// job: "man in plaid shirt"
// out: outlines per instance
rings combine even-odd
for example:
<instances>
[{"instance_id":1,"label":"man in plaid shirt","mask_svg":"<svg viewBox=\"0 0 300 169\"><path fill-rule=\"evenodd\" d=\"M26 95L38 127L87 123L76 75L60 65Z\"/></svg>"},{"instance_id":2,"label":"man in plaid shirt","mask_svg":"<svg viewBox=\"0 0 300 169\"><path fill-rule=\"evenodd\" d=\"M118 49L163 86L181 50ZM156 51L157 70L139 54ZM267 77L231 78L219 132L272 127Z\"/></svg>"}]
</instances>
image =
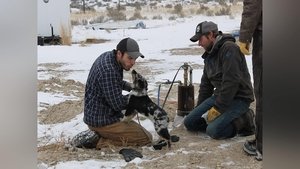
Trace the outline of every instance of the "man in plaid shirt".
<instances>
[{"instance_id":1,"label":"man in plaid shirt","mask_svg":"<svg viewBox=\"0 0 300 169\"><path fill-rule=\"evenodd\" d=\"M139 56L143 58L145 57L140 53L138 45L136 41L130 38L126 38L121 40L115 49L111 51L108 51L100 55L95 61L92 66L86 83L84 105L84 121L88 126L92 130L99 134L100 138L96 147L99 149L108 145L124 146L137 145L146 145L152 142L152 135L141 126L134 121L124 122L119 120L123 117L122 110L126 109L129 99L129 95L122 95L122 90L130 91L132 87L130 83L123 80L123 70L129 71L132 66L134 65L136 60Z\"/></svg>"}]
</instances>

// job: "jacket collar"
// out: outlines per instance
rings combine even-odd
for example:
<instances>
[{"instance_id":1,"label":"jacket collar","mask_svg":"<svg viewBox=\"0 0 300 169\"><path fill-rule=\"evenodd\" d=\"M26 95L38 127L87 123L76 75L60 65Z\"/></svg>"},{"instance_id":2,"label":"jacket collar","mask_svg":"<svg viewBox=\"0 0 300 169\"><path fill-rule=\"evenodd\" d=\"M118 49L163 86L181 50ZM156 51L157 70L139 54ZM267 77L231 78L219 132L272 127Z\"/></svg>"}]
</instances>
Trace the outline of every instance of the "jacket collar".
<instances>
[{"instance_id":1,"label":"jacket collar","mask_svg":"<svg viewBox=\"0 0 300 169\"><path fill-rule=\"evenodd\" d=\"M226 41L231 41L235 42L235 38L232 35L228 34L224 34L220 31L219 30L219 35L217 35L216 39L210 51L205 51L205 52L202 56L203 59L205 59L209 56L214 56L215 53L219 51L219 50Z\"/></svg>"}]
</instances>

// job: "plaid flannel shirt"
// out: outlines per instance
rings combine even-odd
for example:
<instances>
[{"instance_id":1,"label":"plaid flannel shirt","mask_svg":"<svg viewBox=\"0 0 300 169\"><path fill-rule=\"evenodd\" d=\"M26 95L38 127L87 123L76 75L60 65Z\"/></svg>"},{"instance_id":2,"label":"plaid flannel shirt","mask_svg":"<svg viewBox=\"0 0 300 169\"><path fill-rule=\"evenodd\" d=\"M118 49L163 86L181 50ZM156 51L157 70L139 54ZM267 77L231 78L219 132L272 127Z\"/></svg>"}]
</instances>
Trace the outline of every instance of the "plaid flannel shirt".
<instances>
[{"instance_id":1,"label":"plaid flannel shirt","mask_svg":"<svg viewBox=\"0 0 300 169\"><path fill-rule=\"evenodd\" d=\"M88 77L86 84L85 92L84 105L84 117L83 119L86 124L93 127L100 127L112 124L119 121L122 116L121 110L125 109L128 102L128 96L122 95L122 89L130 89L129 83L123 80L123 70L116 60L116 55L115 57L114 51L109 51L102 54L96 59L91 68Z\"/></svg>"}]
</instances>

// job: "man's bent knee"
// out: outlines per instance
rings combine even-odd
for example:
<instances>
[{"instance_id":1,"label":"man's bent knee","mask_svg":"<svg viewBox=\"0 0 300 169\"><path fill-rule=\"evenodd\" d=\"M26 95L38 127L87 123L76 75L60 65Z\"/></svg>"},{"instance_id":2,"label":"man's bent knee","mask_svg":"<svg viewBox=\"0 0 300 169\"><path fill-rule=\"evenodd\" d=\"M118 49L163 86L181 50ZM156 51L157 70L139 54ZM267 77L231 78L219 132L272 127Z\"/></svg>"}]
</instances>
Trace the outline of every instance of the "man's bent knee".
<instances>
[{"instance_id":1,"label":"man's bent knee","mask_svg":"<svg viewBox=\"0 0 300 169\"><path fill-rule=\"evenodd\" d=\"M215 139L222 139L223 137L220 132L220 131L215 128L217 127L207 126L206 130L206 134L212 138Z\"/></svg>"}]
</instances>

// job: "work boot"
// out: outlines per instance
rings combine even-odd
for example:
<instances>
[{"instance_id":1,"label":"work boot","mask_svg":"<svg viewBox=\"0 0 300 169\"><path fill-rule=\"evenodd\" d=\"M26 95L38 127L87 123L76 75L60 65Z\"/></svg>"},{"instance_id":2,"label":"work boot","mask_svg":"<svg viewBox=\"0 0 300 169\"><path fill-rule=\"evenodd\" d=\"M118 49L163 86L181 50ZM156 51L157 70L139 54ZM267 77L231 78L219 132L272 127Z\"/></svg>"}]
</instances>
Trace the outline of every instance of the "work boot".
<instances>
[{"instance_id":1,"label":"work boot","mask_svg":"<svg viewBox=\"0 0 300 169\"><path fill-rule=\"evenodd\" d=\"M79 133L75 136L73 138L71 141L71 145L78 148L85 148L89 149L96 148L97 143L101 136L94 131L93 131L89 129L84 131L83 131Z\"/></svg>"},{"instance_id":2,"label":"work boot","mask_svg":"<svg viewBox=\"0 0 300 169\"><path fill-rule=\"evenodd\" d=\"M258 161L262 161L263 158L261 153L256 149L256 139L252 140L250 140L245 142L243 146L243 150L247 153L247 155L251 156L255 156L255 159Z\"/></svg>"},{"instance_id":3,"label":"work boot","mask_svg":"<svg viewBox=\"0 0 300 169\"><path fill-rule=\"evenodd\" d=\"M240 117L233 120L232 123L236 129L237 135L242 136L242 137L245 136L253 135L255 132L254 117L254 113L252 109L250 109Z\"/></svg>"},{"instance_id":4,"label":"work boot","mask_svg":"<svg viewBox=\"0 0 300 169\"><path fill-rule=\"evenodd\" d=\"M250 140L245 142L243 146L243 150L249 155L251 156L255 156L257 155L256 146L256 140L254 139L255 140Z\"/></svg>"}]
</instances>

